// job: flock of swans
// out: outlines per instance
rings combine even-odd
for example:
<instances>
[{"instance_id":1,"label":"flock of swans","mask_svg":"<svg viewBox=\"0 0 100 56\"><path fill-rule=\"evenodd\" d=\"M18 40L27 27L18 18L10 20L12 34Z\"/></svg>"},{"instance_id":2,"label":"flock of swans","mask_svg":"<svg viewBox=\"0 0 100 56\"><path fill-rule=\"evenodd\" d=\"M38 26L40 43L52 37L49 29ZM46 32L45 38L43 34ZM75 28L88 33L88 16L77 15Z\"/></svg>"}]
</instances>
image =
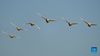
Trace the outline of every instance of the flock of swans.
<instances>
[{"instance_id":1,"label":"flock of swans","mask_svg":"<svg viewBox=\"0 0 100 56\"><path fill-rule=\"evenodd\" d=\"M42 19L46 22L44 23L49 23L54 22L57 20L55 19L49 19L49 18L45 16L39 15L41 19ZM90 28L97 25L98 24L88 22L86 19L85 21L83 17L80 17L81 20ZM78 24L77 22L71 22L66 19L63 18L66 23L66 25L67 23L69 27L71 27ZM33 26L38 27L36 28L40 30L40 28L37 24L33 22L28 22L30 23L25 23L28 25L32 27L35 27ZM17 31L20 32L18 31L23 31L24 29L20 27L15 25L16 24L10 23L15 26ZM16 35L13 34L9 34L3 31L2 33L6 34L11 38L16 38Z\"/></svg>"}]
</instances>

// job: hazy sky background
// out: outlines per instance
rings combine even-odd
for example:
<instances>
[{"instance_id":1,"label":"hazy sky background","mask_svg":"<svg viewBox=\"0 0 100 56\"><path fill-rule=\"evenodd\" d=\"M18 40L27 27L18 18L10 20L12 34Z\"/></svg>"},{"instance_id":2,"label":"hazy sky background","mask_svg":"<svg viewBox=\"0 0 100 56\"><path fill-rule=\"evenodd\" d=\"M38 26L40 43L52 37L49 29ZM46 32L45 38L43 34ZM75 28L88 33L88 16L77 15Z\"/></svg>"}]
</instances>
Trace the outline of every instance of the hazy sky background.
<instances>
[{"instance_id":1,"label":"hazy sky background","mask_svg":"<svg viewBox=\"0 0 100 56\"><path fill-rule=\"evenodd\" d=\"M100 56L100 19L100 0L0 0L0 56L93 56L93 55L90 50L92 46L97 46L98 48L98 53L94 55L96 56ZM79 16L82 16L87 20L91 21L97 24L97 26L92 28L85 27L87 26L80 20ZM74 27L73 28L69 30L68 26L65 21L61 20L62 17L64 17L69 20L76 20L74 21L80 23ZM37 13L41 13L41 14L46 16L52 19L54 18L58 21L51 24L46 24L43 19L38 16ZM27 25L24 24L31 21L35 21L36 24L40 26L40 27L42 29L38 30ZM28 31L24 31L18 32L17 33L15 27L10 24L12 22L21 26L25 29L29 30ZM17 39L10 39L8 36L8 35L2 33L3 30L9 34L15 32ZM20 36L20 40L19 38Z\"/></svg>"}]
</instances>

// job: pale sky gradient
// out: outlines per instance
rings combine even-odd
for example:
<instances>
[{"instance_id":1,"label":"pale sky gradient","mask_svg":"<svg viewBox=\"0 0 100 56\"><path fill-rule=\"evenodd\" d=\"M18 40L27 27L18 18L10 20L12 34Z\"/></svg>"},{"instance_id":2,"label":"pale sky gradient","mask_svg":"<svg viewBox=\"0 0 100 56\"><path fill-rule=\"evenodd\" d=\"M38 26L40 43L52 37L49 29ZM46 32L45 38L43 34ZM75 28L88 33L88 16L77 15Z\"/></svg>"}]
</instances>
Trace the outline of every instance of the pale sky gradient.
<instances>
[{"instance_id":1,"label":"pale sky gradient","mask_svg":"<svg viewBox=\"0 0 100 56\"><path fill-rule=\"evenodd\" d=\"M100 56L100 0L0 0L0 56L92 56L95 55L90 52L92 51L90 50L92 46L97 46L98 48L98 53L94 56ZM97 26L93 28L90 28L86 27L84 23L80 20L79 16L83 16L86 20L89 20L97 24ZM48 17L53 19L53 18L57 20L58 21L51 24L46 24L43 20L43 19L38 16L37 13L41 13L43 15L48 16ZM70 31L68 28L68 24L67 26L66 22L61 20L62 17L64 17L69 20L76 20L74 21L79 23L79 24L71 29ZM40 26L41 29L38 31L37 29L29 27L30 26L24 24L31 21L35 21L38 26ZM25 29L29 30L27 31L16 32L15 27L10 24L12 22L21 26ZM9 32L7 33L17 32L15 33L18 38L16 39L10 39L7 35L2 33L2 31Z\"/></svg>"}]
</instances>

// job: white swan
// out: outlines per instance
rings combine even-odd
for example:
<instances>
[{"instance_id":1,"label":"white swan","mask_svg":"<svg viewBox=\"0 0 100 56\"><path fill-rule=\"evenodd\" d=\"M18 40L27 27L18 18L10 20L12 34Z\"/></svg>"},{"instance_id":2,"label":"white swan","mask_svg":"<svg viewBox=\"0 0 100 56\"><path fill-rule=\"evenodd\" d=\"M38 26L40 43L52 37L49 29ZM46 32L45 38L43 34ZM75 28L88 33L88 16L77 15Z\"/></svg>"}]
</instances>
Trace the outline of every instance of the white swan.
<instances>
[{"instance_id":1,"label":"white swan","mask_svg":"<svg viewBox=\"0 0 100 56\"><path fill-rule=\"evenodd\" d=\"M48 23L56 21L55 19L50 19L45 16L42 16L40 17L44 19L46 23Z\"/></svg>"},{"instance_id":2,"label":"white swan","mask_svg":"<svg viewBox=\"0 0 100 56\"><path fill-rule=\"evenodd\" d=\"M96 26L98 24L91 23L83 19L83 17L79 17L81 18L81 21L82 19L84 23L89 27Z\"/></svg>"},{"instance_id":3,"label":"white swan","mask_svg":"<svg viewBox=\"0 0 100 56\"><path fill-rule=\"evenodd\" d=\"M15 27L16 27L16 30L19 31L20 31L24 30L20 27L11 22L10 24Z\"/></svg>"},{"instance_id":4,"label":"white swan","mask_svg":"<svg viewBox=\"0 0 100 56\"><path fill-rule=\"evenodd\" d=\"M40 27L34 23L32 22L28 22L30 23L26 23L33 27L34 26L36 26L39 30L40 28Z\"/></svg>"}]
</instances>

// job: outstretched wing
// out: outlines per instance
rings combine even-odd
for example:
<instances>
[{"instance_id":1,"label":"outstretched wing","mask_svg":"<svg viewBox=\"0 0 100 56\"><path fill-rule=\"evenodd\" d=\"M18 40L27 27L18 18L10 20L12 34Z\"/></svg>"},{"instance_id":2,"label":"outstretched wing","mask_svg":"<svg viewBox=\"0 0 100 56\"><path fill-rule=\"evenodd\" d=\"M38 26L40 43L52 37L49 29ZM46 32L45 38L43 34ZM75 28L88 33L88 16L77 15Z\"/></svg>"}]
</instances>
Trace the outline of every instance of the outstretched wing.
<instances>
[{"instance_id":1,"label":"outstretched wing","mask_svg":"<svg viewBox=\"0 0 100 56\"><path fill-rule=\"evenodd\" d=\"M90 25L87 21L83 21L85 24Z\"/></svg>"},{"instance_id":2,"label":"outstretched wing","mask_svg":"<svg viewBox=\"0 0 100 56\"><path fill-rule=\"evenodd\" d=\"M68 19L67 21L66 19L66 23L69 23Z\"/></svg>"},{"instance_id":3,"label":"outstretched wing","mask_svg":"<svg viewBox=\"0 0 100 56\"><path fill-rule=\"evenodd\" d=\"M85 21L83 17L80 17L80 18L85 24L89 25L90 24L86 21Z\"/></svg>"},{"instance_id":4,"label":"outstretched wing","mask_svg":"<svg viewBox=\"0 0 100 56\"><path fill-rule=\"evenodd\" d=\"M43 20L49 19L45 16L41 16L41 18L45 19Z\"/></svg>"},{"instance_id":5,"label":"outstretched wing","mask_svg":"<svg viewBox=\"0 0 100 56\"><path fill-rule=\"evenodd\" d=\"M97 24L91 24L91 26L97 26Z\"/></svg>"},{"instance_id":6,"label":"outstretched wing","mask_svg":"<svg viewBox=\"0 0 100 56\"><path fill-rule=\"evenodd\" d=\"M51 22L55 21L57 20L51 19L47 20Z\"/></svg>"},{"instance_id":7,"label":"outstretched wing","mask_svg":"<svg viewBox=\"0 0 100 56\"><path fill-rule=\"evenodd\" d=\"M73 25L79 24L77 23L70 23Z\"/></svg>"}]
</instances>

